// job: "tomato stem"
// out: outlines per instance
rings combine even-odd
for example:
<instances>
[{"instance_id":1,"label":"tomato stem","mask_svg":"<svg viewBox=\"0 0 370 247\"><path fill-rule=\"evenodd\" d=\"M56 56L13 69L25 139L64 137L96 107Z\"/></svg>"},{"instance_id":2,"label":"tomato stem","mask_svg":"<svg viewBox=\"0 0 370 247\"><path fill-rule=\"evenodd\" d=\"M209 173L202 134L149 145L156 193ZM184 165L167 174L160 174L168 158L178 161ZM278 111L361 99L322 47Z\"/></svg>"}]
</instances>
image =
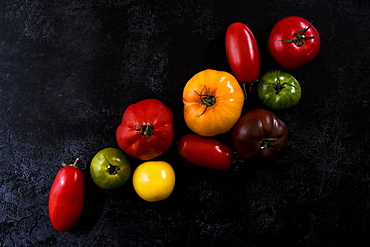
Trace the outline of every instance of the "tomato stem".
<instances>
[{"instance_id":1,"label":"tomato stem","mask_svg":"<svg viewBox=\"0 0 370 247\"><path fill-rule=\"evenodd\" d=\"M86 167L86 162L81 159L78 156L73 163L69 163L73 160L73 158L66 160L62 162L62 166L72 166L77 168L81 170L84 170Z\"/></svg>"},{"instance_id":2,"label":"tomato stem","mask_svg":"<svg viewBox=\"0 0 370 247\"><path fill-rule=\"evenodd\" d=\"M76 158L76 159L73 164L70 165L76 167L77 167L77 164L79 160L79 158Z\"/></svg>"},{"instance_id":3,"label":"tomato stem","mask_svg":"<svg viewBox=\"0 0 370 247\"><path fill-rule=\"evenodd\" d=\"M274 138L263 138L262 141L260 149L263 150L268 149L266 148L271 148L272 145L274 145L274 140L275 142L278 138L276 137L272 137Z\"/></svg>"},{"instance_id":4,"label":"tomato stem","mask_svg":"<svg viewBox=\"0 0 370 247\"><path fill-rule=\"evenodd\" d=\"M244 83L242 84L245 97L245 101L247 100L248 94L249 93L251 93L254 85L255 85L254 83ZM246 86L248 86L245 84L248 84L249 88L247 92L247 90ZM258 80L255 82L258 83Z\"/></svg>"},{"instance_id":5,"label":"tomato stem","mask_svg":"<svg viewBox=\"0 0 370 247\"><path fill-rule=\"evenodd\" d=\"M146 139L149 139L151 135L152 135L154 131L154 127L152 123L148 120L148 123L150 124L134 124L134 130L139 132L141 135L145 135Z\"/></svg>"},{"instance_id":6,"label":"tomato stem","mask_svg":"<svg viewBox=\"0 0 370 247\"><path fill-rule=\"evenodd\" d=\"M286 83L281 83L280 79L280 75L281 71L280 70L276 73L278 73L277 76L277 82L273 84L275 91L276 95L277 94L286 87L285 86Z\"/></svg>"},{"instance_id":7,"label":"tomato stem","mask_svg":"<svg viewBox=\"0 0 370 247\"><path fill-rule=\"evenodd\" d=\"M318 37L318 35L314 36L309 36L307 37L304 35L309 29L312 25L312 21L309 26L307 28L299 30L295 33L294 38L295 39L285 40L278 40L281 41L286 42L295 43L298 47L304 45L305 41L309 39L312 39Z\"/></svg>"},{"instance_id":8,"label":"tomato stem","mask_svg":"<svg viewBox=\"0 0 370 247\"><path fill-rule=\"evenodd\" d=\"M234 170L234 171L238 171L239 167L239 164L243 163L245 161L239 156L240 155L236 152L233 153L232 164L234 164L235 165Z\"/></svg>"},{"instance_id":9,"label":"tomato stem","mask_svg":"<svg viewBox=\"0 0 370 247\"><path fill-rule=\"evenodd\" d=\"M204 114L208 108L209 107L214 107L212 106L216 103L216 99L214 95L208 93L210 89L209 87L208 89L204 86L200 93L199 93L195 91L195 92L200 98L200 99L197 103L201 104L202 105L206 106L205 110L201 113L198 117ZM202 93L205 88L206 90L206 94L202 94Z\"/></svg>"}]
</instances>

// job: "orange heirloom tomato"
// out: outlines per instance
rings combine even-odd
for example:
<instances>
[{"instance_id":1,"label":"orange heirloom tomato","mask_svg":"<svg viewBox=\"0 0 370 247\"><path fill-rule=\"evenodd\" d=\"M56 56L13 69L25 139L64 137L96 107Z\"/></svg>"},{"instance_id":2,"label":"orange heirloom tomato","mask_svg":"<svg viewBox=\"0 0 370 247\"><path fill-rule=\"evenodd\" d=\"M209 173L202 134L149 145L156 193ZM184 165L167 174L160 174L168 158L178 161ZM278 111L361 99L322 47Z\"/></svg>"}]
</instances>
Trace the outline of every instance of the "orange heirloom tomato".
<instances>
[{"instance_id":1,"label":"orange heirloom tomato","mask_svg":"<svg viewBox=\"0 0 370 247\"><path fill-rule=\"evenodd\" d=\"M227 72L208 69L195 74L186 84L183 92L184 114L185 121L188 127L194 132L202 136L212 136L224 133L231 129L240 117L244 101L244 93L238 82L234 76Z\"/></svg>"}]
</instances>

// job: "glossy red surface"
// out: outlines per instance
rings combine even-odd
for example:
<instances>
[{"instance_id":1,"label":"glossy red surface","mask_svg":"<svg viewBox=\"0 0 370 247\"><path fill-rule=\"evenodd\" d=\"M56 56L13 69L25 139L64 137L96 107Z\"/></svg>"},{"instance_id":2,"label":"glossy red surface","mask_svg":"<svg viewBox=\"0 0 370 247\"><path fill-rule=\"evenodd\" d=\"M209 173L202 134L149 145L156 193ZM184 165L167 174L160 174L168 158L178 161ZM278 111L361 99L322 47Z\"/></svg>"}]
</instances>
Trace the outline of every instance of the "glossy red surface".
<instances>
[{"instance_id":1,"label":"glossy red surface","mask_svg":"<svg viewBox=\"0 0 370 247\"><path fill-rule=\"evenodd\" d=\"M56 176L50 191L49 199L48 204L48 208L50 220L53 226L57 231L64 232L69 231L77 222L81 214L84 205L85 191L85 185L84 176L83 172L79 169L73 166L68 166L61 169Z\"/></svg>"}]
</instances>

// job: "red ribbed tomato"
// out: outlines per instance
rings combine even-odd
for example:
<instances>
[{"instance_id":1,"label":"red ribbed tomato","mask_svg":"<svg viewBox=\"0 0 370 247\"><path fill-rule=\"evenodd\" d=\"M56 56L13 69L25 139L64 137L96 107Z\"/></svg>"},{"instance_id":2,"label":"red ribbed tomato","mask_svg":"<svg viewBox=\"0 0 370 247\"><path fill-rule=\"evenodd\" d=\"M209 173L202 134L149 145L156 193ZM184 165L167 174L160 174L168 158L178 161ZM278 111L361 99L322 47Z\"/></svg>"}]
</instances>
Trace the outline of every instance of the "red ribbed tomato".
<instances>
[{"instance_id":1,"label":"red ribbed tomato","mask_svg":"<svg viewBox=\"0 0 370 247\"><path fill-rule=\"evenodd\" d=\"M173 140L173 114L171 110L159 100L155 99L147 99L131 105L124 112L121 123L118 127L116 133L116 139L119 146L124 152L133 157L143 160L149 160L165 153L169 148Z\"/></svg>"}]
</instances>

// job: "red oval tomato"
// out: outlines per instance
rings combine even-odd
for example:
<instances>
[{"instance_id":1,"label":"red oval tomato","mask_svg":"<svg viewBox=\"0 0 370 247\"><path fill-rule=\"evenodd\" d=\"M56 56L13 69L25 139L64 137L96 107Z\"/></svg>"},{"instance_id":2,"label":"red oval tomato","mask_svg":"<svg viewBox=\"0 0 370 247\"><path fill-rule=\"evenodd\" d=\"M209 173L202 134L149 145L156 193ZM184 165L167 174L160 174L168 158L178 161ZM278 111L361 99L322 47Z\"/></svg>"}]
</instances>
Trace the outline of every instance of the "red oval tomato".
<instances>
[{"instance_id":1,"label":"red oval tomato","mask_svg":"<svg viewBox=\"0 0 370 247\"><path fill-rule=\"evenodd\" d=\"M236 22L231 24L228 28L226 32L225 44L226 48L226 53L229 64L232 72L239 82L240 83L253 83L257 81L260 74L260 56L257 42L251 30L244 24L240 22Z\"/></svg>"},{"instance_id":2,"label":"red oval tomato","mask_svg":"<svg viewBox=\"0 0 370 247\"><path fill-rule=\"evenodd\" d=\"M277 153L277 152L285 150L288 142L288 130L284 122L277 117L274 113L263 109L255 109L248 112L242 117L238 121L234 127L232 135L234 146L240 157L245 158L257 157L263 159L272 159Z\"/></svg>"},{"instance_id":3,"label":"red oval tomato","mask_svg":"<svg viewBox=\"0 0 370 247\"><path fill-rule=\"evenodd\" d=\"M120 148L130 156L143 160L149 160L165 153L169 148L173 140L173 114L171 110L159 100L155 99L147 99L131 105L124 112L121 123L118 127L116 133L116 139Z\"/></svg>"},{"instance_id":4,"label":"red oval tomato","mask_svg":"<svg viewBox=\"0 0 370 247\"><path fill-rule=\"evenodd\" d=\"M209 168L218 169L228 169L232 164L233 151L229 146L214 139L209 138L200 136L195 134L186 134L181 137L177 143L177 149L179 153L183 158L192 163Z\"/></svg>"},{"instance_id":5,"label":"red oval tomato","mask_svg":"<svg viewBox=\"0 0 370 247\"><path fill-rule=\"evenodd\" d=\"M60 232L65 232L70 230L77 222L80 216L84 206L85 188L84 175L82 171L74 165L70 165L62 168L58 173L55 178L50 191L48 203L48 207L49 217L52 224L55 229Z\"/></svg>"},{"instance_id":6,"label":"red oval tomato","mask_svg":"<svg viewBox=\"0 0 370 247\"><path fill-rule=\"evenodd\" d=\"M294 69L303 67L312 62L312 61L318 54L320 47L320 37L318 32L312 24L302 17L294 16L290 16L278 21L273 27L268 40L268 47L273 58L282 66L289 69Z\"/></svg>"}]
</instances>

